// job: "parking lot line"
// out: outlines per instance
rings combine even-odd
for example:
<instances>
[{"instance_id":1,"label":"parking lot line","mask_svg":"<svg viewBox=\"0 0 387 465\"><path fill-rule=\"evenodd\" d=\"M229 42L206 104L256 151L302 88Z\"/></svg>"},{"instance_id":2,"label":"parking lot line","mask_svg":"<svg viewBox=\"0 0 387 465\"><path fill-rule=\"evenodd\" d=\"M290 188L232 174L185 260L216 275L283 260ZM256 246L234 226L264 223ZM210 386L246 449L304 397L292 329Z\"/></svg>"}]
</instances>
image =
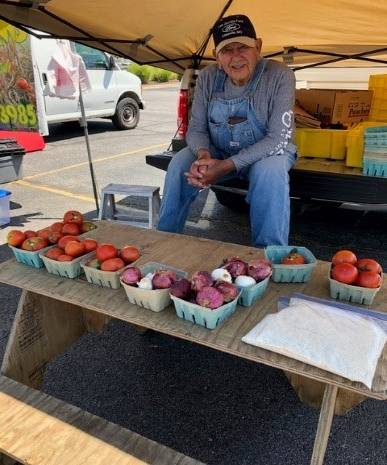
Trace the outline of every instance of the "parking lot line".
<instances>
[{"instance_id":1,"label":"parking lot line","mask_svg":"<svg viewBox=\"0 0 387 465\"><path fill-rule=\"evenodd\" d=\"M97 159L93 159L93 164L118 158L139 153L146 151L149 151L153 149L168 146L168 142L164 142L166 143L152 145L135 150L126 152ZM81 163L70 165L60 168L48 171L43 172L28 176L23 176L24 180L28 179L32 179L40 177L51 174L59 173L59 172L88 165L88 161L86 161Z\"/></svg>"},{"instance_id":2,"label":"parking lot line","mask_svg":"<svg viewBox=\"0 0 387 465\"><path fill-rule=\"evenodd\" d=\"M21 185L21 186L33 189L41 190L46 192L50 192L59 195L69 197L75 199L93 203L95 203L95 199L91 196L83 195L67 191L60 189L53 188L49 186L41 185L37 185L24 180L18 180L13 182L15 184Z\"/></svg>"}]
</instances>

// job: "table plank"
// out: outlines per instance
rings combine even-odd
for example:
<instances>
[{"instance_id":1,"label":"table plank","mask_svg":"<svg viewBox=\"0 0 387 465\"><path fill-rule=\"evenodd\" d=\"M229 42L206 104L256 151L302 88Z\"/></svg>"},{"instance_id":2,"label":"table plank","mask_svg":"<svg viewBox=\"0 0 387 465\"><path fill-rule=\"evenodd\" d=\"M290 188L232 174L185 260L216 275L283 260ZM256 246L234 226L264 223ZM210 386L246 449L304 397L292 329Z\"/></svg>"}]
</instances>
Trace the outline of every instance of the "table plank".
<instances>
[{"instance_id":1,"label":"table plank","mask_svg":"<svg viewBox=\"0 0 387 465\"><path fill-rule=\"evenodd\" d=\"M329 298L328 275L329 263L319 261L312 278L309 283L290 284L278 284L270 282L267 292L256 304L250 307L241 307L220 327L212 331L177 318L172 305L158 314L129 303L123 289L112 290L91 285L83 279L72 280L51 275L44 269L34 269L18 263L13 259L0 264L0 281L18 287L106 315L197 343L208 347L323 382L333 384L351 391L378 399L387 399L387 347L380 358L372 389L368 389L363 385L284 356L243 343L240 339L266 315L277 311L277 297L299 292L324 298ZM119 247L125 244L132 244L141 247L143 254L138 264L154 261L168 264L185 270L189 273L204 269L211 270L219 264L224 256L237 255L244 259L263 257L263 250L249 247L187 236L140 229L111 222L101 222L98 228L91 233L89 237L95 237L98 241L113 242ZM383 286L376 297L372 308L384 312L387 293L386 279Z\"/></svg>"}]
</instances>

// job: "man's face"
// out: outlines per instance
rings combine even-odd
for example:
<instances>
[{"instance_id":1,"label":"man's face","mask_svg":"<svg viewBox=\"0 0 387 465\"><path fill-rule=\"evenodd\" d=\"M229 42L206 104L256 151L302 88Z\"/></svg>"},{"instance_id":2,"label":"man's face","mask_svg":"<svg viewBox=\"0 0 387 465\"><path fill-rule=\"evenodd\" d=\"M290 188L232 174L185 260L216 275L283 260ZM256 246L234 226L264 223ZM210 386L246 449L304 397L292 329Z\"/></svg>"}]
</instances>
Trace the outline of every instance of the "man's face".
<instances>
[{"instance_id":1,"label":"man's face","mask_svg":"<svg viewBox=\"0 0 387 465\"><path fill-rule=\"evenodd\" d=\"M246 84L252 76L256 65L260 58L261 45L261 41L257 39L257 43L256 47L249 47L246 45L236 42L231 43L222 48L218 53L216 57L218 63L224 71L230 78L235 85L241 86Z\"/></svg>"}]
</instances>

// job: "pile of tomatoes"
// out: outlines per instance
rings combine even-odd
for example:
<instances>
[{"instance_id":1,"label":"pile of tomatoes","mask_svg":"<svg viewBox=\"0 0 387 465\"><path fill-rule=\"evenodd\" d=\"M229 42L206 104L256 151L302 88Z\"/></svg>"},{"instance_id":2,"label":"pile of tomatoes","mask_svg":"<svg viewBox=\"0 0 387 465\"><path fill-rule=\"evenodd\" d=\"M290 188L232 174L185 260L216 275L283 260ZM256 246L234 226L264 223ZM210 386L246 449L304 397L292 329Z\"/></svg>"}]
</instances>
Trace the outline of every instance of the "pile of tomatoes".
<instances>
[{"instance_id":1,"label":"pile of tomatoes","mask_svg":"<svg viewBox=\"0 0 387 465\"><path fill-rule=\"evenodd\" d=\"M331 278L341 283L368 288L380 288L382 281L382 267L376 260L369 258L358 259L356 255L351 250L341 250L336 252L332 258Z\"/></svg>"},{"instance_id":2,"label":"pile of tomatoes","mask_svg":"<svg viewBox=\"0 0 387 465\"><path fill-rule=\"evenodd\" d=\"M97 246L95 250L95 256L84 265L104 271L117 271L137 260L140 256L140 250L132 245L126 245L120 249L109 243L104 243Z\"/></svg>"},{"instance_id":3,"label":"pile of tomatoes","mask_svg":"<svg viewBox=\"0 0 387 465\"><path fill-rule=\"evenodd\" d=\"M65 243L58 244L60 240L67 236L74 237L96 228L95 224L89 221L84 221L83 215L79 212L71 209L64 214L63 221L59 221L54 223L48 227L41 229L37 231L29 230L24 231L15 229L10 231L7 236L7 244L28 251L37 251L48 246L56 244L61 248L64 248Z\"/></svg>"}]
</instances>

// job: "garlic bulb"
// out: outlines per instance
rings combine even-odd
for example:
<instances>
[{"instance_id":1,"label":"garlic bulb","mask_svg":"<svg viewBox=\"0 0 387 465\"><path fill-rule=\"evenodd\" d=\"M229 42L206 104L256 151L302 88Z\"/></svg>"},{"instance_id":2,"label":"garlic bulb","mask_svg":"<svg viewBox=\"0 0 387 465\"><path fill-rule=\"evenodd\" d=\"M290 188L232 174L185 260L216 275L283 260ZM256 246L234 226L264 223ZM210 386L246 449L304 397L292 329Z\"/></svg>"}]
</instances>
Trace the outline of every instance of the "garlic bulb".
<instances>
[{"instance_id":1,"label":"garlic bulb","mask_svg":"<svg viewBox=\"0 0 387 465\"><path fill-rule=\"evenodd\" d=\"M230 283L232 283L232 279L231 275L226 269L222 268L216 268L218 269L214 269L211 273L211 276L214 281L222 281Z\"/></svg>"},{"instance_id":2,"label":"garlic bulb","mask_svg":"<svg viewBox=\"0 0 387 465\"><path fill-rule=\"evenodd\" d=\"M239 287L249 287L257 283L256 282L252 277L245 275L239 275L235 280L235 285Z\"/></svg>"},{"instance_id":3,"label":"garlic bulb","mask_svg":"<svg viewBox=\"0 0 387 465\"><path fill-rule=\"evenodd\" d=\"M143 277L138 283L137 281L137 286L140 288L150 290L152 290L152 280L148 277Z\"/></svg>"}]
</instances>

